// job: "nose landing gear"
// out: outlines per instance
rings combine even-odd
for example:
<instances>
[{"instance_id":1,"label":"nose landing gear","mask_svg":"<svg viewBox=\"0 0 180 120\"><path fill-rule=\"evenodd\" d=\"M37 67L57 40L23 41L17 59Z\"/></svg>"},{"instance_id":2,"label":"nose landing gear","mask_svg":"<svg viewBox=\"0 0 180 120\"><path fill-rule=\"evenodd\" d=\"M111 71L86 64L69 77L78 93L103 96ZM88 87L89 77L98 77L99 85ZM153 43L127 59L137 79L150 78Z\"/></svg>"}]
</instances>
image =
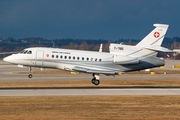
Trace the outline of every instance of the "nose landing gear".
<instances>
[{"instance_id":1,"label":"nose landing gear","mask_svg":"<svg viewBox=\"0 0 180 120\"><path fill-rule=\"evenodd\" d=\"M99 78L99 74L97 74L93 73L93 77L92 82L94 85L99 85L100 81L99 80L100 76Z\"/></svg>"},{"instance_id":2,"label":"nose landing gear","mask_svg":"<svg viewBox=\"0 0 180 120\"><path fill-rule=\"evenodd\" d=\"M32 78L32 74L29 74L28 77L31 78Z\"/></svg>"},{"instance_id":3,"label":"nose landing gear","mask_svg":"<svg viewBox=\"0 0 180 120\"><path fill-rule=\"evenodd\" d=\"M29 69L29 73L28 77L31 78L34 76L31 74L31 70L32 70L30 65Z\"/></svg>"}]
</instances>

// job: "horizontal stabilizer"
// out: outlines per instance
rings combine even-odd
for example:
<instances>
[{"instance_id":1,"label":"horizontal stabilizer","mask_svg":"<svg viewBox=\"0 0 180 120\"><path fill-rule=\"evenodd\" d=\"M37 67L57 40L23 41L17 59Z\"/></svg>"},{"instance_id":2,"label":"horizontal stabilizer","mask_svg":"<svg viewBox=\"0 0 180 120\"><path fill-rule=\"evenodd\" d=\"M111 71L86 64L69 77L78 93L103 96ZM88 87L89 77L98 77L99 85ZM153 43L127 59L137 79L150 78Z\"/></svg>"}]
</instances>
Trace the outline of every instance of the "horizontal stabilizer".
<instances>
[{"instance_id":1,"label":"horizontal stabilizer","mask_svg":"<svg viewBox=\"0 0 180 120\"><path fill-rule=\"evenodd\" d=\"M147 49L158 52L175 52L173 51L168 49L160 46L155 46L151 45L153 46L148 46L142 47L146 49Z\"/></svg>"}]
</instances>

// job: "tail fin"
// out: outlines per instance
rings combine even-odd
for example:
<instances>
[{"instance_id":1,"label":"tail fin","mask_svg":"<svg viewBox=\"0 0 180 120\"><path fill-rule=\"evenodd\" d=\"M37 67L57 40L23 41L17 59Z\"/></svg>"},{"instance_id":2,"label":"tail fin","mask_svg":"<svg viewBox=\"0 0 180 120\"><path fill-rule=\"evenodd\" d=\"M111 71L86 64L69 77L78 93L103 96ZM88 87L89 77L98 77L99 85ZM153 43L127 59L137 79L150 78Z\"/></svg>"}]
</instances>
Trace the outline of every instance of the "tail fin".
<instances>
[{"instance_id":1,"label":"tail fin","mask_svg":"<svg viewBox=\"0 0 180 120\"><path fill-rule=\"evenodd\" d=\"M169 25L161 24L154 24L155 27L157 27L142 40L135 46L139 47L152 46L161 46L163 40Z\"/></svg>"},{"instance_id":2,"label":"tail fin","mask_svg":"<svg viewBox=\"0 0 180 120\"><path fill-rule=\"evenodd\" d=\"M110 53L121 55L123 55L133 57L138 57L142 59L144 58L151 57L156 57L158 52L160 51L163 52L171 52L173 51L163 47L161 47L161 45L167 31L169 25L159 24L154 24L154 25L156 28L152 31L142 40L135 46L131 46L118 44L110 44Z\"/></svg>"}]
</instances>

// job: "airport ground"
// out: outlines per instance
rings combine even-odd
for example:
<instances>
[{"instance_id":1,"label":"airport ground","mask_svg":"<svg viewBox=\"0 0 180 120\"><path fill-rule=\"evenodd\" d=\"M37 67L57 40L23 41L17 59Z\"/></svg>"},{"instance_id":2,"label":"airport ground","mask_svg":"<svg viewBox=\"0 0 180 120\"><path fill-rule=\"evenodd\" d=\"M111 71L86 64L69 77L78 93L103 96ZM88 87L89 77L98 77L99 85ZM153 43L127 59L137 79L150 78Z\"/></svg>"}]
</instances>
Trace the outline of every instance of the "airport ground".
<instances>
[{"instance_id":1,"label":"airport ground","mask_svg":"<svg viewBox=\"0 0 180 120\"><path fill-rule=\"evenodd\" d=\"M62 97L56 96L51 97L0 97L0 119L3 120L43 120L50 120L48 119L55 120L59 119L62 120L110 120L114 119L125 120L123 119L129 120L133 120L131 119L138 120L176 120L180 119L179 110L180 112L180 96L94 96L88 97L80 96L82 97L70 96L67 97L63 96Z\"/></svg>"},{"instance_id":2,"label":"airport ground","mask_svg":"<svg viewBox=\"0 0 180 120\"><path fill-rule=\"evenodd\" d=\"M15 65L10 65L1 61L0 62L0 114L0 119L8 120L13 119L74 119L94 119L131 119L152 119L180 119L179 111L180 113L180 77L178 68L174 69L171 64L167 64L169 66L162 69L157 68L152 70L154 70L156 74L152 75L145 73L140 73L124 74L116 77L108 76L101 76L101 82L99 86L94 86L91 82L92 75L82 74L73 75L66 73L55 73L54 70L45 69L45 73L41 74L34 72L35 73L32 79L27 78L28 68L19 68ZM172 64L178 64L178 61L175 62L171 61ZM34 69L34 71L39 71L39 69ZM166 71L170 71L165 74L163 73ZM162 71L159 74L158 71Z\"/></svg>"}]
</instances>

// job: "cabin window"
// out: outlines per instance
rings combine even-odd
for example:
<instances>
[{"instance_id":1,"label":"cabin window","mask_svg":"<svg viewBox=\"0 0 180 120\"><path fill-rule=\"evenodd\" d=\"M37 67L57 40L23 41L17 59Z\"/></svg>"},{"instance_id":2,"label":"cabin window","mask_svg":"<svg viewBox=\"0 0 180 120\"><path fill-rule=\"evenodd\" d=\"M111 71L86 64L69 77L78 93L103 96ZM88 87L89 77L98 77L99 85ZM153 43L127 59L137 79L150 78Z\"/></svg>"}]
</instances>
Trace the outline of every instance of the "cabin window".
<instances>
[{"instance_id":1,"label":"cabin window","mask_svg":"<svg viewBox=\"0 0 180 120\"><path fill-rule=\"evenodd\" d=\"M56 55L56 59L57 58L60 56Z\"/></svg>"},{"instance_id":2,"label":"cabin window","mask_svg":"<svg viewBox=\"0 0 180 120\"><path fill-rule=\"evenodd\" d=\"M99 59L99 63L100 62L103 60Z\"/></svg>"},{"instance_id":3,"label":"cabin window","mask_svg":"<svg viewBox=\"0 0 180 120\"><path fill-rule=\"evenodd\" d=\"M87 58L87 62L89 59L90 58Z\"/></svg>"},{"instance_id":4,"label":"cabin window","mask_svg":"<svg viewBox=\"0 0 180 120\"><path fill-rule=\"evenodd\" d=\"M71 56L69 56L69 59L71 59Z\"/></svg>"},{"instance_id":5,"label":"cabin window","mask_svg":"<svg viewBox=\"0 0 180 120\"><path fill-rule=\"evenodd\" d=\"M82 57L82 60L84 60L84 57Z\"/></svg>"},{"instance_id":6,"label":"cabin window","mask_svg":"<svg viewBox=\"0 0 180 120\"><path fill-rule=\"evenodd\" d=\"M67 56L63 57L66 59L67 59Z\"/></svg>"},{"instance_id":7,"label":"cabin window","mask_svg":"<svg viewBox=\"0 0 180 120\"><path fill-rule=\"evenodd\" d=\"M97 61L97 58L95 58L95 61Z\"/></svg>"},{"instance_id":8,"label":"cabin window","mask_svg":"<svg viewBox=\"0 0 180 120\"><path fill-rule=\"evenodd\" d=\"M91 58L91 61L93 61L93 58Z\"/></svg>"},{"instance_id":9,"label":"cabin window","mask_svg":"<svg viewBox=\"0 0 180 120\"><path fill-rule=\"evenodd\" d=\"M75 60L75 56L73 56L74 61Z\"/></svg>"},{"instance_id":10,"label":"cabin window","mask_svg":"<svg viewBox=\"0 0 180 120\"><path fill-rule=\"evenodd\" d=\"M77 57L77 60L79 60L79 57Z\"/></svg>"},{"instance_id":11,"label":"cabin window","mask_svg":"<svg viewBox=\"0 0 180 120\"><path fill-rule=\"evenodd\" d=\"M62 59L63 57L61 54L60 58Z\"/></svg>"},{"instance_id":12,"label":"cabin window","mask_svg":"<svg viewBox=\"0 0 180 120\"><path fill-rule=\"evenodd\" d=\"M54 58L54 55L52 55L52 58Z\"/></svg>"}]
</instances>

